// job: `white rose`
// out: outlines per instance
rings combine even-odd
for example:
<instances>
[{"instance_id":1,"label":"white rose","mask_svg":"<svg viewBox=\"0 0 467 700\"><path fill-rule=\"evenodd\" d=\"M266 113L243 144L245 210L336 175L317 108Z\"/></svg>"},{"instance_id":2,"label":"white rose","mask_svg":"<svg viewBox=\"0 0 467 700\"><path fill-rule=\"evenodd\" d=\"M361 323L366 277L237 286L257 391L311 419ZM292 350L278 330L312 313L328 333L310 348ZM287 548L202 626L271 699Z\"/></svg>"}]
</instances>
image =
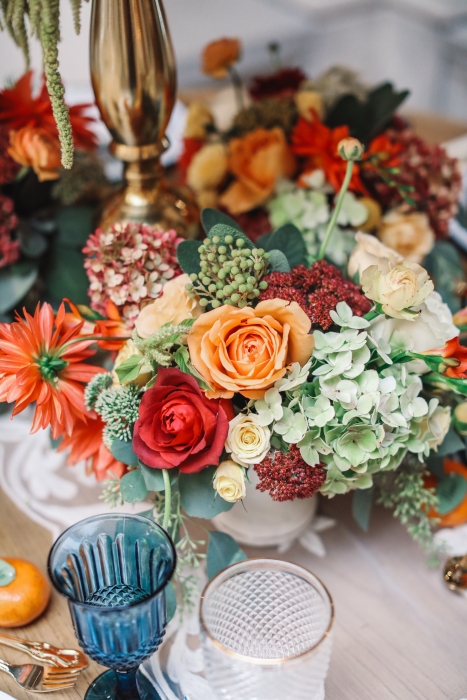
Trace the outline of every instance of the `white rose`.
<instances>
[{"instance_id":1,"label":"white rose","mask_svg":"<svg viewBox=\"0 0 467 700\"><path fill-rule=\"evenodd\" d=\"M268 427L260 425L256 414L248 414L250 415L239 414L229 422L229 430L225 445L226 451L232 454L233 459L241 465L246 466L253 464L258 464L264 459L270 448L270 438L271 434Z\"/></svg>"},{"instance_id":2,"label":"white rose","mask_svg":"<svg viewBox=\"0 0 467 700\"><path fill-rule=\"evenodd\" d=\"M361 286L366 296L373 301L382 305L383 312L390 317L401 319L413 320L415 315L407 310L422 304L433 290L434 286L425 269L417 264L406 260L392 267L385 275L375 264L363 271L361 279Z\"/></svg>"},{"instance_id":3,"label":"white rose","mask_svg":"<svg viewBox=\"0 0 467 700\"><path fill-rule=\"evenodd\" d=\"M386 317L381 315L372 320L368 329L369 333L377 342L382 339L391 345L403 346L408 350L418 353L424 352L439 347L443 347L448 340L459 335L459 329L453 324L451 311L443 301L439 293L434 290L421 305L414 309L420 312L418 317L411 321Z\"/></svg>"},{"instance_id":4,"label":"white rose","mask_svg":"<svg viewBox=\"0 0 467 700\"><path fill-rule=\"evenodd\" d=\"M138 335L142 338L148 338L160 328L164 324L170 322L177 324L186 319L197 318L201 315L202 309L200 305L198 296L190 297L186 289L186 284L190 282L190 277L186 274L182 274L169 281L164 285L162 295L153 302L143 308L136 319L135 325Z\"/></svg>"},{"instance_id":5,"label":"white rose","mask_svg":"<svg viewBox=\"0 0 467 700\"><path fill-rule=\"evenodd\" d=\"M403 262L402 256L392 249L387 247L374 236L360 232L357 232L355 236L357 243L349 259L348 266L348 274L352 279L357 272L361 275L365 269L373 265L377 265L381 272L385 274L389 271L389 263L396 264Z\"/></svg>"},{"instance_id":6,"label":"white rose","mask_svg":"<svg viewBox=\"0 0 467 700\"><path fill-rule=\"evenodd\" d=\"M245 477L243 468L231 460L227 460L220 463L216 471L213 483L213 487L222 498L229 502L236 502L246 497Z\"/></svg>"}]
</instances>

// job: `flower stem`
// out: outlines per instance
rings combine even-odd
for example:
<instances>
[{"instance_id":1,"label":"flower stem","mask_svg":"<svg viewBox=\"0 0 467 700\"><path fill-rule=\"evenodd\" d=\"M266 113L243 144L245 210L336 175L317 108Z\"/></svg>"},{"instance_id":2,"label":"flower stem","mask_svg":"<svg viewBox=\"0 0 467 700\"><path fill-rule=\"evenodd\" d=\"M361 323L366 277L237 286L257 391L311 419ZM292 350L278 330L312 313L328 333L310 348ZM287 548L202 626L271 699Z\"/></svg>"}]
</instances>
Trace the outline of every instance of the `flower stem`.
<instances>
[{"instance_id":1,"label":"flower stem","mask_svg":"<svg viewBox=\"0 0 467 700\"><path fill-rule=\"evenodd\" d=\"M243 92L242 80L238 72L234 66L230 66L229 71L233 86L235 91L235 95L237 104L237 108L239 112L244 109Z\"/></svg>"},{"instance_id":2,"label":"flower stem","mask_svg":"<svg viewBox=\"0 0 467 700\"><path fill-rule=\"evenodd\" d=\"M165 492L164 515L162 528L165 530L167 530L169 524L171 513L171 501L172 499L170 477L168 470L162 470L164 482Z\"/></svg>"},{"instance_id":3,"label":"flower stem","mask_svg":"<svg viewBox=\"0 0 467 700\"><path fill-rule=\"evenodd\" d=\"M78 343L85 341L102 341L109 342L120 341L125 342L129 340L130 336L104 336L99 335L95 336L79 336L68 341L61 346L61 350L62 350L73 344Z\"/></svg>"},{"instance_id":4,"label":"flower stem","mask_svg":"<svg viewBox=\"0 0 467 700\"><path fill-rule=\"evenodd\" d=\"M346 171L343 183L338 196L337 202L335 207L324 238L319 250L318 259L323 259L325 254L326 249L335 226L341 209L344 197L348 189L352 175L354 163L353 159L347 161Z\"/></svg>"}]
</instances>

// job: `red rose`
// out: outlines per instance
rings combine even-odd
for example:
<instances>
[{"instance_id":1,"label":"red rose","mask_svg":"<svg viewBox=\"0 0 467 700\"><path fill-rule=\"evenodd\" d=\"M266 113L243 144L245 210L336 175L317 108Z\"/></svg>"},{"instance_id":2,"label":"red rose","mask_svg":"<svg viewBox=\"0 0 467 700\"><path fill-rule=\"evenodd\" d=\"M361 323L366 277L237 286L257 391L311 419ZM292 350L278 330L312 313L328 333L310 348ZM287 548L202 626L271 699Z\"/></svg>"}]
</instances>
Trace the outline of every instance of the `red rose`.
<instances>
[{"instance_id":1,"label":"red rose","mask_svg":"<svg viewBox=\"0 0 467 700\"><path fill-rule=\"evenodd\" d=\"M144 393L139 410L139 418L134 427L133 446L134 451L144 464L154 468L169 469L177 467L184 473L195 473L210 465L217 465L224 447L229 425L226 413L219 400L209 400L199 387L195 379L179 370L170 368L159 368L155 385Z\"/></svg>"}]
</instances>

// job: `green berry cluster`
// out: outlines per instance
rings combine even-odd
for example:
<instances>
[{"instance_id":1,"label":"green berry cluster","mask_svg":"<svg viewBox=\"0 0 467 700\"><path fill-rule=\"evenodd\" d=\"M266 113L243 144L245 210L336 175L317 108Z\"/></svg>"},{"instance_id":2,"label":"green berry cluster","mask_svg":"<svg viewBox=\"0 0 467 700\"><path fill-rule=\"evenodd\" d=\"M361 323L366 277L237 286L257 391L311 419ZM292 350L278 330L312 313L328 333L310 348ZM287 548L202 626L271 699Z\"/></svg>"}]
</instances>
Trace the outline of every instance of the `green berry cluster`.
<instances>
[{"instance_id":1,"label":"green berry cluster","mask_svg":"<svg viewBox=\"0 0 467 700\"><path fill-rule=\"evenodd\" d=\"M260 295L260 291L267 288L267 282L260 280L266 272L269 264L269 254L260 248L250 249L242 238L235 240L233 236L225 235L223 243L218 235L205 239L198 249L200 256L200 274L194 273L190 275L191 282L186 285L186 289L191 293L196 294L200 297L200 305L206 307L210 304L213 309L225 304L243 309Z\"/></svg>"}]
</instances>

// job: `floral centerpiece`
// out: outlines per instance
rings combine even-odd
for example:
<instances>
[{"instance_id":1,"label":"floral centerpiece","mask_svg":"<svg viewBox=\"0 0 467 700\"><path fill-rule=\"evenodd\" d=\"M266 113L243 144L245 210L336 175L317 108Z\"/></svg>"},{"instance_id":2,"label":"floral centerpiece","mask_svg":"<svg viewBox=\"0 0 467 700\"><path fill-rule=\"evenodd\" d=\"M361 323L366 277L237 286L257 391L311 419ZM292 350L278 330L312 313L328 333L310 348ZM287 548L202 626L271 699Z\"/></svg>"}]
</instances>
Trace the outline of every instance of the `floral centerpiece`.
<instances>
[{"instance_id":1,"label":"floral centerpiece","mask_svg":"<svg viewBox=\"0 0 467 700\"><path fill-rule=\"evenodd\" d=\"M421 541L427 541L439 501L426 473L425 460L442 446L452 426L451 408L463 404L467 392L466 349L458 343L458 331L425 270L415 262L397 259L382 243L371 255L355 253L353 263L360 271L360 286L323 259L356 164L363 154L363 146L356 139L345 139L338 145L345 178L317 260L310 264L306 245L300 231L290 223L265 237L258 248L227 215L208 208L201 215L206 236L203 241L177 241L169 235L121 226L108 234L97 231L86 245L93 309L62 304L56 314L48 304L0 328L0 400L15 403L13 414L36 402L32 431L51 426L52 438L61 440L58 450L68 450L70 464L84 458L99 479L108 479L104 496L109 500L151 501L149 512L167 528L177 544L182 565L197 566L204 555L186 527L187 517L212 518L245 497L246 481L254 470L259 488L277 501L311 498L316 492L330 497L354 490L358 516L363 522L371 493L395 511ZM207 565L210 573L243 555L231 538L211 531ZM109 370L89 363L95 345L114 352ZM190 575L183 579L185 594L190 585Z\"/></svg>"}]
</instances>

